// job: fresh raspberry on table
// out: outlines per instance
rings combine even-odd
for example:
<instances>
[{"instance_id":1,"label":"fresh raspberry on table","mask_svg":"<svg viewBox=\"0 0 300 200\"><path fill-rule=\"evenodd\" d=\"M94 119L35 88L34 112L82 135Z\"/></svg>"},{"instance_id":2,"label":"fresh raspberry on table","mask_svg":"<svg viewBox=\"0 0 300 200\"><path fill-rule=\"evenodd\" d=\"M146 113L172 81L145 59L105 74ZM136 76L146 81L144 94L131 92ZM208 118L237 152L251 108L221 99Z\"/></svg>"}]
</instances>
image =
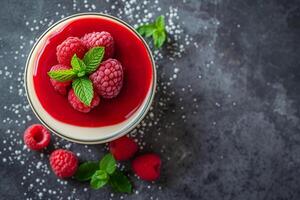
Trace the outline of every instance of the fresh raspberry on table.
<instances>
[{"instance_id":1,"label":"fresh raspberry on table","mask_svg":"<svg viewBox=\"0 0 300 200\"><path fill-rule=\"evenodd\" d=\"M139 156L133 160L132 164L132 168L136 175L140 177L142 179L148 181L152 181L157 180L160 176L161 161L160 157L157 154L151 153L147 154L146 154Z\"/></svg>"},{"instance_id":2,"label":"fresh raspberry on table","mask_svg":"<svg viewBox=\"0 0 300 200\"><path fill-rule=\"evenodd\" d=\"M123 71L121 63L118 60L114 59L109 59L101 63L97 71L90 75L90 79L92 80L94 87L97 93L104 98L112 98L116 97L119 93L122 87L123 83Z\"/></svg>"},{"instance_id":3,"label":"fresh raspberry on table","mask_svg":"<svg viewBox=\"0 0 300 200\"><path fill-rule=\"evenodd\" d=\"M69 87L70 86L72 81L67 81L63 82L57 81L53 79L50 78L51 83L53 86L55 91L63 95L66 95L68 91ZM63 65L59 64L55 65L50 69L50 71L63 70L67 70L71 68L68 66Z\"/></svg>"},{"instance_id":4,"label":"fresh raspberry on table","mask_svg":"<svg viewBox=\"0 0 300 200\"><path fill-rule=\"evenodd\" d=\"M110 151L116 160L120 161L124 161L129 159L136 153L138 149L138 145L137 144L133 139L126 136L124 136L120 138L113 141L109 143L109 147Z\"/></svg>"},{"instance_id":5,"label":"fresh raspberry on table","mask_svg":"<svg viewBox=\"0 0 300 200\"><path fill-rule=\"evenodd\" d=\"M78 58L83 58L87 50L87 49L83 43L79 38L75 37L68 37L67 39L63 41L60 45L57 46L57 51L56 53L58 62L61 64L69 66L71 65L71 60L74 54L76 54Z\"/></svg>"},{"instance_id":6,"label":"fresh raspberry on table","mask_svg":"<svg viewBox=\"0 0 300 200\"><path fill-rule=\"evenodd\" d=\"M105 60L109 58L112 58L114 53L114 40L112 36L109 32L103 31L101 32L94 32L86 34L81 38L83 42L86 46L88 49L99 46L105 47L105 54L103 59Z\"/></svg>"},{"instance_id":7,"label":"fresh raspberry on table","mask_svg":"<svg viewBox=\"0 0 300 200\"><path fill-rule=\"evenodd\" d=\"M49 159L50 160L50 164L53 171L57 176L61 178L65 178L70 177L74 175L77 169L78 165L78 159L75 154L70 151L61 149L59 149L52 152Z\"/></svg>"},{"instance_id":8,"label":"fresh raspberry on table","mask_svg":"<svg viewBox=\"0 0 300 200\"><path fill-rule=\"evenodd\" d=\"M34 150L40 150L47 147L50 142L51 139L49 131L42 125L38 124L33 124L25 130L23 138L25 143L29 149Z\"/></svg>"},{"instance_id":9,"label":"fresh raspberry on table","mask_svg":"<svg viewBox=\"0 0 300 200\"><path fill-rule=\"evenodd\" d=\"M68 100L72 107L76 110L84 113L88 113L89 112L100 103L100 99L98 95L95 92L90 106L88 106L81 102L80 100L75 94L73 89L72 88L69 92L68 96Z\"/></svg>"}]
</instances>

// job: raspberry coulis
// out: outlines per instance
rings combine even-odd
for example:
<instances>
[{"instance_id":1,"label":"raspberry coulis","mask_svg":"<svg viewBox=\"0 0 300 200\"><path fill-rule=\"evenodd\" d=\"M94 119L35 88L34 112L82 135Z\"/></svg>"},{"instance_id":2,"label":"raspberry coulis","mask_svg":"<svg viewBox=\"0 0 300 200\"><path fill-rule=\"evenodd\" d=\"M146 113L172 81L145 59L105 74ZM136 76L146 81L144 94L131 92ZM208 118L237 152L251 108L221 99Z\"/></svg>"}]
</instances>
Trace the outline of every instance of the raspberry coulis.
<instances>
[{"instance_id":1,"label":"raspberry coulis","mask_svg":"<svg viewBox=\"0 0 300 200\"><path fill-rule=\"evenodd\" d=\"M33 79L35 91L40 102L44 109L54 118L62 122L73 125L87 127L100 127L118 124L129 118L141 105L146 97L148 92L151 87L153 76L151 59L144 44L140 38L131 30L124 25L106 18L100 18L91 17L87 18L79 18L67 24L59 30L52 33L47 39L47 41L41 51L37 54ZM52 86L47 73L53 65L59 64L56 57L56 47L60 44L67 38L72 36L81 38L85 33L95 32L106 31L111 33L115 42L115 53L114 57L121 62L124 69L124 82L123 87L120 93L116 98L107 100L102 98L100 105L88 113L81 113L73 109L69 104L68 100L63 96L56 93Z\"/></svg>"}]
</instances>

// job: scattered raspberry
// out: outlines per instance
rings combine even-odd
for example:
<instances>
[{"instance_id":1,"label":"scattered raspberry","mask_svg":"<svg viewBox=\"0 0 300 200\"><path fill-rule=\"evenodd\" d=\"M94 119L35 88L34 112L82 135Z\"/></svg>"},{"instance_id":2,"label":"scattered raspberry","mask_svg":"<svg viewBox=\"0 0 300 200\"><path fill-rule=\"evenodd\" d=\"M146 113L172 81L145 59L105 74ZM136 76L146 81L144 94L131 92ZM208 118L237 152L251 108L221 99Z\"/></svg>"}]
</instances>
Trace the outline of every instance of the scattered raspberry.
<instances>
[{"instance_id":1,"label":"scattered raspberry","mask_svg":"<svg viewBox=\"0 0 300 200\"><path fill-rule=\"evenodd\" d=\"M40 150L47 147L50 141L50 134L48 130L43 126L39 124L36 124L32 125L25 130L23 140L24 138L24 142L30 150Z\"/></svg>"},{"instance_id":2,"label":"scattered raspberry","mask_svg":"<svg viewBox=\"0 0 300 200\"><path fill-rule=\"evenodd\" d=\"M54 90L63 95L66 95L68 91L68 89L71 83L71 81L62 82L54 80L55 79L50 79L52 86L53 84ZM63 65L59 64L54 66L50 69L50 71L61 70L65 70L70 69L70 67Z\"/></svg>"},{"instance_id":3,"label":"scattered raspberry","mask_svg":"<svg viewBox=\"0 0 300 200\"><path fill-rule=\"evenodd\" d=\"M50 158L49 157L51 167L54 172L57 176L61 178L65 178L70 177L74 175L77 169L78 165L78 160L76 156L71 151L60 149L58 149L51 153Z\"/></svg>"},{"instance_id":4,"label":"scattered raspberry","mask_svg":"<svg viewBox=\"0 0 300 200\"><path fill-rule=\"evenodd\" d=\"M82 37L82 40L88 49L98 46L102 46L105 47L105 51L104 60L109 59L107 58L112 58L114 51L114 42L113 38L110 33L103 31L101 32L94 32L86 34Z\"/></svg>"},{"instance_id":5,"label":"scattered raspberry","mask_svg":"<svg viewBox=\"0 0 300 200\"><path fill-rule=\"evenodd\" d=\"M142 179L148 181L153 181L158 179L160 175L161 161L160 157L157 154L151 153L149 154L142 155L136 158L132 163L132 168L136 175L137 175Z\"/></svg>"},{"instance_id":6,"label":"scattered raspberry","mask_svg":"<svg viewBox=\"0 0 300 200\"><path fill-rule=\"evenodd\" d=\"M121 161L127 160L131 158L137 151L138 150L138 146L134 140L126 136L124 136L120 138L109 143L109 147L110 151L113 155L116 160Z\"/></svg>"},{"instance_id":7,"label":"scattered raspberry","mask_svg":"<svg viewBox=\"0 0 300 200\"><path fill-rule=\"evenodd\" d=\"M97 71L90 75L90 79L92 80L94 87L97 93L104 98L111 98L116 97L119 93L122 87L123 83L123 71L121 63L118 60L114 59L109 59L101 63Z\"/></svg>"},{"instance_id":8,"label":"scattered raspberry","mask_svg":"<svg viewBox=\"0 0 300 200\"><path fill-rule=\"evenodd\" d=\"M69 37L58 46L57 47L57 51L56 53L58 62L61 64L65 65L70 66L71 60L74 54L76 54L79 58L83 58L83 57L87 50L85 46L81 40L79 38L75 37Z\"/></svg>"},{"instance_id":9,"label":"scattered raspberry","mask_svg":"<svg viewBox=\"0 0 300 200\"><path fill-rule=\"evenodd\" d=\"M77 96L75 94L73 89L72 88L69 92L68 96L68 100L72 107L76 110L81 112L86 113L90 112L92 108L96 107L100 103L100 99L98 95L95 92L90 106L88 106L81 102Z\"/></svg>"}]
</instances>

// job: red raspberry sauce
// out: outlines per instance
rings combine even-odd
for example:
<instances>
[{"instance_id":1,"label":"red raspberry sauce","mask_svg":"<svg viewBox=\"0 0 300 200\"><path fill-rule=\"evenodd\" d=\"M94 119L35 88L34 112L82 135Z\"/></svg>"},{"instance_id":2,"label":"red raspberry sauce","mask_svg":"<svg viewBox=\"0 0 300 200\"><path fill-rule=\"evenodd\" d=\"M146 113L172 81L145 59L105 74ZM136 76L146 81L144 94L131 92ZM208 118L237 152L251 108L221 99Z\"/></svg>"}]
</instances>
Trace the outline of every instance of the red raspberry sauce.
<instances>
[{"instance_id":1,"label":"red raspberry sauce","mask_svg":"<svg viewBox=\"0 0 300 200\"><path fill-rule=\"evenodd\" d=\"M151 87L153 77L151 59L143 42L136 36L132 30L121 24L104 18L92 18L77 19L64 26L61 30L55 32L48 38L44 47L36 57L34 78L34 83L35 91L41 104L44 108L51 116L60 121L68 124L85 127L100 127L117 124L129 118L141 105L146 96L148 91ZM52 66L58 64L56 56L56 47L68 37L73 36L81 37L85 34L94 31L107 31L111 33L115 42L115 54L114 58L118 59L121 63L124 69L124 82L123 87L120 93L116 98L109 100L101 99L100 105L87 114L81 113L73 109L69 104L67 97L62 96L55 92L47 74Z\"/></svg>"}]
</instances>

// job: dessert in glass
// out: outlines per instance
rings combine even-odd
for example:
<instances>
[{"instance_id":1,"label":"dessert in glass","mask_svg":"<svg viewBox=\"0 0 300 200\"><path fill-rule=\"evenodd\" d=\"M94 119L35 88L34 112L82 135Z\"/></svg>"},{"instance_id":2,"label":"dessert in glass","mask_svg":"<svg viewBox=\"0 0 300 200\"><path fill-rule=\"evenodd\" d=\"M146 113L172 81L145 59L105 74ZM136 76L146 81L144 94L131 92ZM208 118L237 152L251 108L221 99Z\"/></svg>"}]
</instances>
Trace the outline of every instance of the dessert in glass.
<instances>
[{"instance_id":1,"label":"dessert in glass","mask_svg":"<svg viewBox=\"0 0 300 200\"><path fill-rule=\"evenodd\" d=\"M156 74L154 61L150 50L143 38L129 25L123 21L110 15L95 13L82 13L67 17L54 24L42 34L33 47L27 61L25 71L25 86L28 100L35 114L43 124L53 132L63 138L77 143L92 144L108 142L124 135L134 128L143 118L149 109L154 96L156 85ZM74 86L71 79L68 83L63 82L63 91L54 87L57 82L52 80L49 76L49 72L62 63L68 68L72 68L70 61L64 62L61 55L59 58L57 53L59 46L67 40L84 40L88 42L94 42L93 38L97 37L97 34L107 39L104 33L109 33L113 40L113 51L107 47L100 47L104 49L104 54L100 64L94 70L91 74L79 74L75 75L79 77L86 75L86 80L90 79L93 84L94 95L97 95L97 100L93 99L90 103L89 107L75 107L84 102L72 103L72 99L77 101L78 93L73 91ZM122 78L111 80L120 81L120 86L115 93L111 93L108 83L102 81L107 74L107 78L117 76ZM92 48L87 45L86 49L77 55L79 60L84 60L83 56ZM122 68L122 72L112 74L106 73L112 66L116 66L116 70ZM98 83L106 86L106 92L97 85ZM88 40L87 33L92 39ZM96 44L92 47L98 48Z\"/></svg>"}]
</instances>

